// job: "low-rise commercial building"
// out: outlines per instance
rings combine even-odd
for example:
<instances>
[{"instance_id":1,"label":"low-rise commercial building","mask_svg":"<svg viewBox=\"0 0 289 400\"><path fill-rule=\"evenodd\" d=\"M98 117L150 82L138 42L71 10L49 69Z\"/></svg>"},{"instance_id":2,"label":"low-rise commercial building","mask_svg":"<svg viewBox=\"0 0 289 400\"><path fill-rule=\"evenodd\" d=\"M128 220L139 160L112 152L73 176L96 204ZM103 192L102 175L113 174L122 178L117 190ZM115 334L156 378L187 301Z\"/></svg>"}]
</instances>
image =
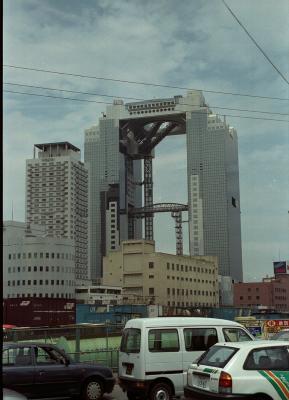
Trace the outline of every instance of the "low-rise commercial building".
<instances>
[{"instance_id":1,"label":"low-rise commercial building","mask_svg":"<svg viewBox=\"0 0 289 400\"><path fill-rule=\"evenodd\" d=\"M289 274L281 274L268 278L263 278L262 282L238 283L234 283L234 307L252 307L273 309L277 311L289 311Z\"/></svg>"},{"instance_id":2,"label":"low-rise commercial building","mask_svg":"<svg viewBox=\"0 0 289 400\"><path fill-rule=\"evenodd\" d=\"M168 306L192 307L197 306L217 307L219 303L218 276L218 268L217 257L213 256L184 256L155 252L155 241L135 240L123 241L119 251L111 251L107 257L104 257L103 268L103 285L121 285L123 288L123 298L128 300L145 304L157 304Z\"/></svg>"},{"instance_id":3,"label":"low-rise commercial building","mask_svg":"<svg viewBox=\"0 0 289 400\"><path fill-rule=\"evenodd\" d=\"M113 305L122 304L122 288L116 286L94 285L88 286L79 286L75 288L76 303L88 304L109 305Z\"/></svg>"}]
</instances>

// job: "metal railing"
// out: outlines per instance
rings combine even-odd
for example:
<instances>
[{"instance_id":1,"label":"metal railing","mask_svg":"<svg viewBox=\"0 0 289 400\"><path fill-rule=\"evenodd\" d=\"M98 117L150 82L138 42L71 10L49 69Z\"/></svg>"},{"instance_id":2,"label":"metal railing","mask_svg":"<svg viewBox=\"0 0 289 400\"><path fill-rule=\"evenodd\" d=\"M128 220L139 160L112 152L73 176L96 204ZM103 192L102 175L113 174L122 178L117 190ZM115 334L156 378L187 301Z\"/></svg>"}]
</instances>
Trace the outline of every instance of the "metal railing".
<instances>
[{"instance_id":1,"label":"metal railing","mask_svg":"<svg viewBox=\"0 0 289 400\"><path fill-rule=\"evenodd\" d=\"M102 324L91 324L55 327L51 328L47 327L27 328L15 328L7 330L3 333L3 342L41 342L53 344L62 349L67 353L74 362L82 362L105 365L116 371L118 367L118 352L123 324L113 324L106 323Z\"/></svg>"}]
</instances>

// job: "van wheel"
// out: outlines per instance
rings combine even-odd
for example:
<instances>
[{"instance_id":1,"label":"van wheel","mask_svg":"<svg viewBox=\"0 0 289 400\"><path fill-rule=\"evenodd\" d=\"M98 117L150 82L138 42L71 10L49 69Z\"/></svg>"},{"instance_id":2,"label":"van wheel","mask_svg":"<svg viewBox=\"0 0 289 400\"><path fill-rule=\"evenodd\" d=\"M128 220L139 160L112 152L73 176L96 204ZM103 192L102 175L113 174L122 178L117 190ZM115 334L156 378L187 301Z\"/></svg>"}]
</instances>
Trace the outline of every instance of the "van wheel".
<instances>
[{"instance_id":1,"label":"van wheel","mask_svg":"<svg viewBox=\"0 0 289 400\"><path fill-rule=\"evenodd\" d=\"M171 400L172 398L172 390L170 385L165 382L161 382L154 384L151 390L149 399L152 400Z\"/></svg>"}]
</instances>

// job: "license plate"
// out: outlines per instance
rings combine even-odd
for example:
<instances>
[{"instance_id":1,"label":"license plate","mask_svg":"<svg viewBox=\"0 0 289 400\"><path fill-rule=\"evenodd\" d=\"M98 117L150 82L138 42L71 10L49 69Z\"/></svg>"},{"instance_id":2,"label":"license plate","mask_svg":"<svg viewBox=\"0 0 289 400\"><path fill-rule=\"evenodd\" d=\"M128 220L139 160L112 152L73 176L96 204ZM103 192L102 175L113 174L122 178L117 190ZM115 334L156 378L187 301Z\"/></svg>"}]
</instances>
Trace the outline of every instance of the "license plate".
<instances>
[{"instance_id":1,"label":"license plate","mask_svg":"<svg viewBox=\"0 0 289 400\"><path fill-rule=\"evenodd\" d=\"M196 386L202 389L206 389L207 388L208 378L204 377L197 377L196 382Z\"/></svg>"}]
</instances>

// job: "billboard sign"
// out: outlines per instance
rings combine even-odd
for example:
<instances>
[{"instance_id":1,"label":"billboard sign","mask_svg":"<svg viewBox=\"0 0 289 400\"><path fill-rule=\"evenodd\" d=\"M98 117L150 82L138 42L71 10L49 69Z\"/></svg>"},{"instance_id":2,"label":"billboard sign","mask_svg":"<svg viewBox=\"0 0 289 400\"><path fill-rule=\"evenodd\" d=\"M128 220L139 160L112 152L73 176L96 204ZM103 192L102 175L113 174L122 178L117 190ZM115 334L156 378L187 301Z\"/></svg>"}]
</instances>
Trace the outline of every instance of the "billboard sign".
<instances>
[{"instance_id":1,"label":"billboard sign","mask_svg":"<svg viewBox=\"0 0 289 400\"><path fill-rule=\"evenodd\" d=\"M287 273L286 262L287 261L276 261L278 262L273 262L274 269L274 273L275 275L278 274L285 274Z\"/></svg>"},{"instance_id":2,"label":"billboard sign","mask_svg":"<svg viewBox=\"0 0 289 400\"><path fill-rule=\"evenodd\" d=\"M262 332L262 327L260 326L251 326L247 327L247 328L251 334L255 337L261 338Z\"/></svg>"}]
</instances>

